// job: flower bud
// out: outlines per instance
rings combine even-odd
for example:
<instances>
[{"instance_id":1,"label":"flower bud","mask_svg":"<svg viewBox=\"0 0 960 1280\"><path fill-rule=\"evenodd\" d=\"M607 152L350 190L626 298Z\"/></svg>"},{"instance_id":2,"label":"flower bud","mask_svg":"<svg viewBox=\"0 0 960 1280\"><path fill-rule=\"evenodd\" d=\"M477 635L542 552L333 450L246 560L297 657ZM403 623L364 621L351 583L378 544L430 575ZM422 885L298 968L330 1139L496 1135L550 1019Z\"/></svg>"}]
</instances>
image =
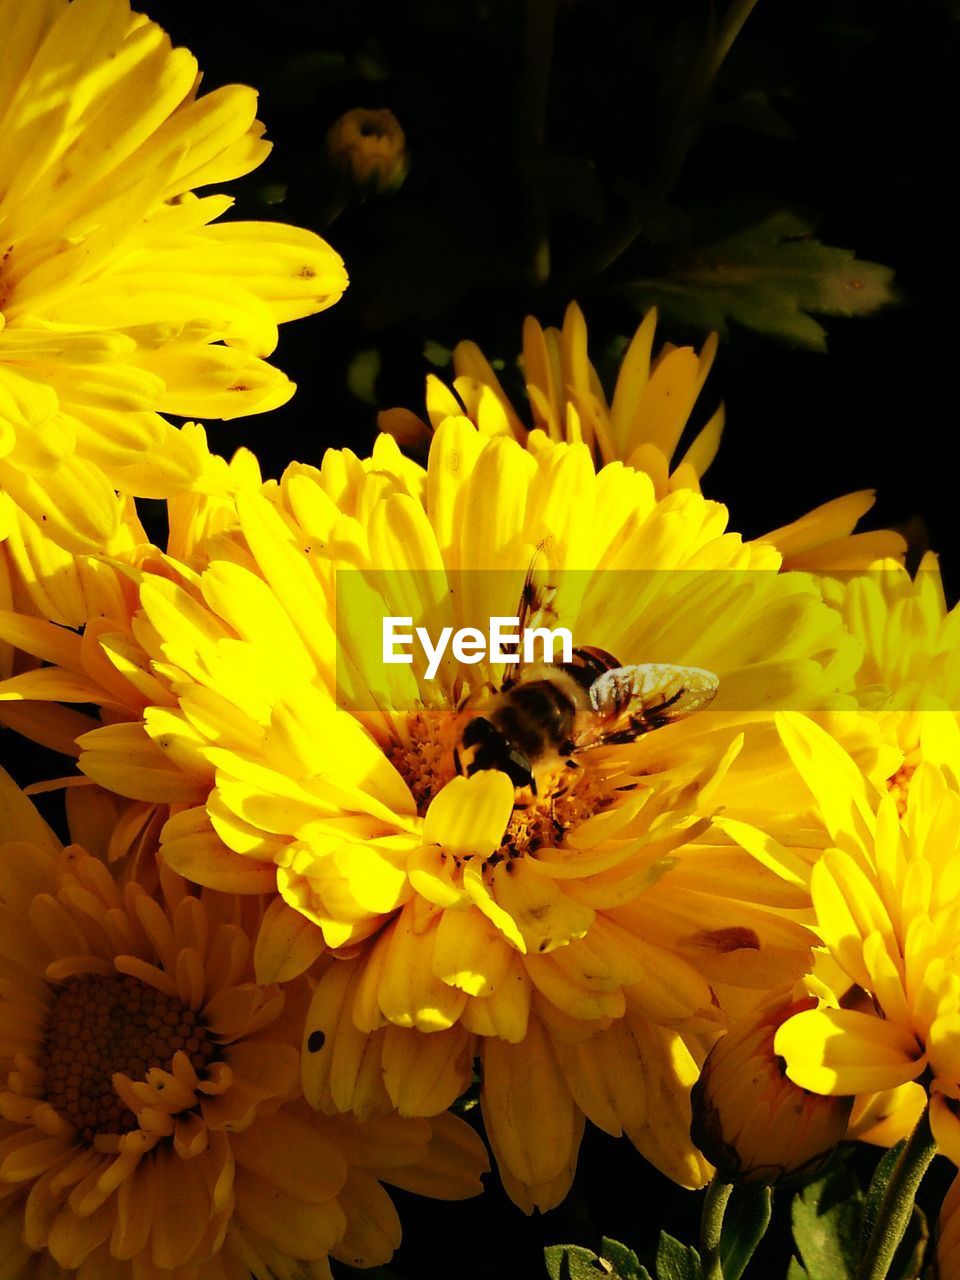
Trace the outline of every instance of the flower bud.
<instances>
[{"instance_id":1,"label":"flower bud","mask_svg":"<svg viewBox=\"0 0 960 1280\"><path fill-rule=\"evenodd\" d=\"M787 1079L784 1061L774 1053L774 1037L782 1021L817 1003L810 997L791 1002L780 999L732 1027L714 1046L706 1060L692 1095L693 1108L692 1139L725 1179L740 1184L769 1184L812 1174L844 1136L853 1098L816 1096Z\"/></svg>"},{"instance_id":2,"label":"flower bud","mask_svg":"<svg viewBox=\"0 0 960 1280\"><path fill-rule=\"evenodd\" d=\"M370 194L379 194L398 189L404 180L408 165L405 134L393 113L387 109L354 108L339 117L328 130L325 142L326 161L345 186Z\"/></svg>"}]
</instances>

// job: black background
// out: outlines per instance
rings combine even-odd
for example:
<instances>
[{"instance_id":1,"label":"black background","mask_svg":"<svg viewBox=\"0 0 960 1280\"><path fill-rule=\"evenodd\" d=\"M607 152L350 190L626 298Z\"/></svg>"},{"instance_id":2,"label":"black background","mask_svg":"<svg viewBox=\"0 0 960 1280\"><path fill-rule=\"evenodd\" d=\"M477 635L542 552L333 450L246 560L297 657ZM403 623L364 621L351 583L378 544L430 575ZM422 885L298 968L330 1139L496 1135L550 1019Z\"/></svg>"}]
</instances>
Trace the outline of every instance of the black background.
<instances>
[{"instance_id":1,"label":"black background","mask_svg":"<svg viewBox=\"0 0 960 1280\"><path fill-rule=\"evenodd\" d=\"M524 271L521 192L513 145L523 73L523 5L518 0L333 3L156 0L149 13L201 59L206 88L237 80L261 89L261 116L276 147L266 166L235 186L239 216L277 218L321 230L331 190L320 159L324 132L341 111L357 106L391 107L406 129L413 163L400 194L348 207L324 234L346 259L354 283L341 305L284 329L275 360L300 386L292 403L267 417L208 426L218 452L247 444L274 476L290 458L316 462L329 444L366 452L373 437L375 410L347 389L347 370L357 351L376 349L381 357L378 402L422 410L425 341L451 346L465 336L512 364L526 312L558 324L568 297L562 277L621 212L620 180L642 181L657 153L671 94L709 14L708 4L591 0L560 5L548 116L548 147L591 160L608 201L600 224L558 213L554 239L560 279L535 287ZM701 407L726 401L728 430L705 488L731 507L733 527L751 537L851 488L876 487L881 497L868 525L910 525L914 551L927 544L942 552L951 599L960 587L960 556L955 525L957 287L958 31L955 13L946 2L761 0L717 83L718 102L761 89L793 136L779 137L713 122L699 136L673 196L678 206L705 209L732 200L814 216L821 239L895 268L903 302L869 318L827 320L829 354L796 350L738 328L722 346ZM661 1227L692 1240L700 1204L645 1167L628 1145L594 1132L586 1138L575 1190L559 1211L525 1220L494 1184L482 1201L441 1206L398 1194L407 1235L394 1264L400 1275L540 1277L542 1244L563 1240L594 1245L607 1233L650 1255ZM635 327L639 315L597 282L578 287L596 353ZM784 1206L776 1235L756 1263L756 1275L785 1275ZM703 339L663 320L661 338ZM926 1192L933 1205L947 1175L940 1170Z\"/></svg>"},{"instance_id":2,"label":"black background","mask_svg":"<svg viewBox=\"0 0 960 1280\"><path fill-rule=\"evenodd\" d=\"M794 133L789 140L709 123L695 145L675 193L676 204L701 208L740 198L756 208L789 208L814 217L822 241L894 267L903 303L865 319L828 319L829 355L794 350L739 328L723 346L702 398L704 408L725 400L728 428L706 490L730 505L733 526L751 537L851 488L876 487L880 498L868 525L912 525L912 538L946 554L944 571L955 599L960 578L951 561L955 535L957 282L958 28L948 3L838 3L834 0L761 0L719 78L716 98L725 102L760 88ZM445 344L474 337L489 355L513 362L525 313L559 324L568 295L561 281L534 289L513 262L523 235L514 147L523 62L523 4L425 1L242 5L223 0L189 3L152 4L151 14L200 57L207 88L236 79L257 86L274 153L262 169L238 185L238 214L280 218L320 229L328 188L321 161L322 136L339 113L354 106L391 106L406 129L413 163L406 187L396 196L348 208L325 234L346 260L354 285L337 308L284 329L276 360L300 386L296 398L277 414L210 428L221 452L241 442L255 449L273 474L291 457L314 461L328 444L366 450L374 432L374 411L348 392L344 373L355 351L377 346L383 358L379 402L422 408L425 339ZM618 180L642 181L655 160L669 101L705 26L709 4L585 0L561 5L554 51L547 148L590 158L608 192L606 218L619 216ZM598 287L580 286L594 353L634 328L638 315ZM556 261L571 267L604 228L559 215L555 220ZM395 229L427 215L437 264L420 261ZM286 184L288 198L280 205L262 205L264 184ZM459 271L469 283L445 296L436 279ZM702 337L662 321L659 334L678 342ZM344 56L343 68L310 67L318 52ZM383 79L363 78L370 61Z\"/></svg>"}]
</instances>

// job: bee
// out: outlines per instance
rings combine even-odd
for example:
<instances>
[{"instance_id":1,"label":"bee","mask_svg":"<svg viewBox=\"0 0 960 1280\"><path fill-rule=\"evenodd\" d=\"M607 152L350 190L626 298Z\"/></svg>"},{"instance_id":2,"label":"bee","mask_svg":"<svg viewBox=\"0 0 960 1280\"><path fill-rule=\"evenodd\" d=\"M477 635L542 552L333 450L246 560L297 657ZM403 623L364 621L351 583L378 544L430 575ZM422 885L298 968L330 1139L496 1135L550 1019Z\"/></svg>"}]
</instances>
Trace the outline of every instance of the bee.
<instances>
[{"instance_id":1,"label":"bee","mask_svg":"<svg viewBox=\"0 0 960 1280\"><path fill-rule=\"evenodd\" d=\"M715 697L719 683L716 675L700 668L658 663L622 665L616 657L600 648L588 646L573 649L570 662L522 664L519 659L513 672L501 684L480 713L465 721L453 756L457 772L468 776L490 768L507 773L516 788L528 788L537 796L537 775L563 765L573 769L580 767L577 755L603 746L631 743L647 732L685 718L705 708ZM545 544L540 544L526 576L518 609L520 636L532 620L549 616L557 588L538 579L537 564Z\"/></svg>"}]
</instances>

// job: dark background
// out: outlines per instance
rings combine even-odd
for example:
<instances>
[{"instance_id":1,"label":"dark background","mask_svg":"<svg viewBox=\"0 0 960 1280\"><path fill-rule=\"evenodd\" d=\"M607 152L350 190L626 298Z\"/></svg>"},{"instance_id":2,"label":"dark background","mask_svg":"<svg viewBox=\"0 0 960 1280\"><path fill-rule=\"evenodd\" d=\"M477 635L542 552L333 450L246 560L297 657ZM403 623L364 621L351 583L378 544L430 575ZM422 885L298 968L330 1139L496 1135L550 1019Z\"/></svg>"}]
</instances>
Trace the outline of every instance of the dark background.
<instances>
[{"instance_id":1,"label":"dark background","mask_svg":"<svg viewBox=\"0 0 960 1280\"><path fill-rule=\"evenodd\" d=\"M210 425L211 443L221 453L247 444L274 476L291 457L315 463L329 444L366 452L374 435L375 408L348 388L348 371L358 352L377 351L381 367L372 398L422 411L426 342L449 348L466 336L507 363L506 380L519 389L514 364L526 312L557 325L570 294L572 272L659 164L671 108L710 19L709 4L592 0L560 4L551 74L546 150L558 156L553 229L555 276L544 286L530 280L523 219L525 183L517 164L518 107L525 68L522 0L379 0L239 5L233 0L155 0L144 8L201 59L206 88L237 80L261 89L261 116L276 147L266 166L235 186L239 216L277 218L321 230L333 192L321 159L324 133L339 113L356 106L392 108L406 130L413 166L400 194L350 205L324 234L345 258L354 283L336 309L284 328L275 361L300 385L292 404L266 418ZM731 505L733 527L755 536L846 490L874 486L880 493L870 525L910 525L913 546L940 549L951 599L960 591L960 556L955 525L957 288L958 14L950 3L900 1L760 0L715 85L716 109L695 142L669 201L678 223L695 213L708 232L770 210L789 209L811 219L821 240L893 267L903 302L864 319L827 319L829 354L795 349L734 325L701 398L704 411L725 400L728 429L706 491ZM485 1198L463 1205L437 1205L398 1195L407 1235L394 1265L401 1276L542 1276L540 1249L555 1240L594 1245L607 1233L650 1255L661 1227L693 1240L699 1204L645 1167L628 1145L593 1132L586 1138L576 1188L559 1211L527 1220L493 1186ZM634 272L669 267L670 249L640 241L605 278L577 282L597 361L639 322L639 311L612 287ZM775 1240L750 1274L784 1275L785 1197ZM703 335L663 316L660 338L701 341ZM929 1205L946 1184L942 1171L927 1189Z\"/></svg>"},{"instance_id":2,"label":"dark background","mask_svg":"<svg viewBox=\"0 0 960 1280\"><path fill-rule=\"evenodd\" d=\"M375 393L380 404L422 409L426 340L448 347L469 336L513 370L523 316L530 310L545 323L560 323L573 268L624 210L624 187L642 185L656 168L671 110L711 16L707 0L664 5L625 0L583 0L560 4L551 73L546 150L558 156L559 208L553 213L555 280L535 287L526 272L521 184L516 159L518 109L525 66L522 0L405 0L238 5L230 0L156 0L150 13L199 56L207 88L236 79L256 86L274 152L264 167L236 186L240 216L278 218L321 229L331 187L322 165L322 137L339 113L354 106L391 107L405 128L413 163L400 194L349 206L324 234L345 257L354 284L337 308L284 329L276 360L301 387L294 401L277 413L211 428L217 449L249 444L274 475L291 456L312 462L328 444L366 450L374 433L374 409L347 390L346 372L356 352L377 348L383 364ZM731 506L733 527L753 536L851 488L876 487L880 498L868 525L910 525L913 540L945 553L944 574L956 598L954 487L958 458L954 383L957 293L958 9L948 1L760 0L717 80L714 111L693 147L670 202L678 218L717 214L718 230L767 210L790 209L809 218L823 241L894 268L902 303L864 319L827 319L829 355L791 348L733 326L701 398L704 411L725 400L728 429L706 489ZM637 325L638 310L610 293L610 274L597 282L577 282L595 357ZM623 279L651 264L642 244L611 273ZM663 316L659 333L675 342L703 336Z\"/></svg>"}]
</instances>

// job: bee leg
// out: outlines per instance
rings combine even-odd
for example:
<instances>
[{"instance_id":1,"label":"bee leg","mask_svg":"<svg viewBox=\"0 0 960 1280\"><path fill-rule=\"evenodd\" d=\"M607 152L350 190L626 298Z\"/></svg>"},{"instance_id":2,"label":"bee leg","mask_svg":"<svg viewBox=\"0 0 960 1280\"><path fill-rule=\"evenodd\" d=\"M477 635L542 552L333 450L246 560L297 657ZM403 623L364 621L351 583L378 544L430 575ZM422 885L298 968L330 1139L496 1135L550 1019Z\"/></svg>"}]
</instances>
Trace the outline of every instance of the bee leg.
<instances>
[{"instance_id":1,"label":"bee leg","mask_svg":"<svg viewBox=\"0 0 960 1280\"><path fill-rule=\"evenodd\" d=\"M459 749L454 746L453 753L455 768L457 775L463 776L464 771L462 765Z\"/></svg>"},{"instance_id":2,"label":"bee leg","mask_svg":"<svg viewBox=\"0 0 960 1280\"><path fill-rule=\"evenodd\" d=\"M486 681L475 689L468 692L464 691L459 700L456 711L460 712L469 707L477 705L481 700L481 695L491 693L495 695L498 691L497 686L491 681Z\"/></svg>"}]
</instances>

